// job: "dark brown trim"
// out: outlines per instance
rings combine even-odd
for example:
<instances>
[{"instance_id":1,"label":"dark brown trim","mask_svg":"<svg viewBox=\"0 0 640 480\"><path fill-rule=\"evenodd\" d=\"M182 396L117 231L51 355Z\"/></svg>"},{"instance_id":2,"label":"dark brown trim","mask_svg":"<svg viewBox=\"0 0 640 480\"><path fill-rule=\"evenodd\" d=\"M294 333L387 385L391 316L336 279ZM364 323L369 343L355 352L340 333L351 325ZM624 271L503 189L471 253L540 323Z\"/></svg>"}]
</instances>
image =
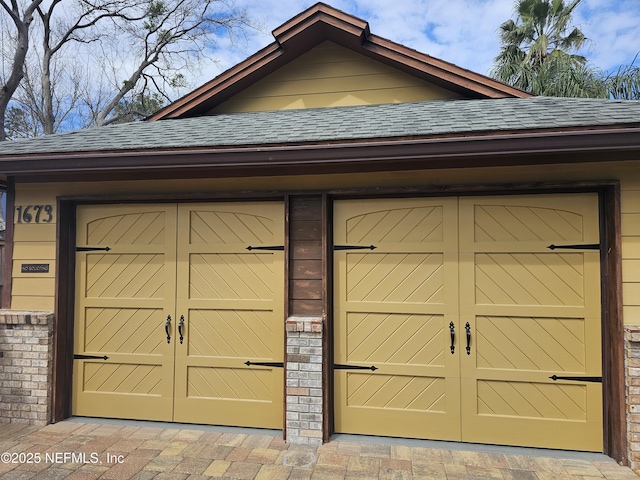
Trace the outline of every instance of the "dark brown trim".
<instances>
[{"instance_id":1,"label":"dark brown trim","mask_svg":"<svg viewBox=\"0 0 640 480\"><path fill-rule=\"evenodd\" d=\"M58 198L57 205L57 233L55 322L53 352L53 366L52 417L53 422L61 421L71 416L74 337L75 287L75 203Z\"/></svg>"},{"instance_id":2,"label":"dark brown trim","mask_svg":"<svg viewBox=\"0 0 640 480\"><path fill-rule=\"evenodd\" d=\"M623 305L622 290L621 222L620 191L619 183L603 187L600 196L600 216L603 248L601 248L602 306L603 396L604 442L604 453L623 464L628 465L625 386Z\"/></svg>"},{"instance_id":3,"label":"dark brown trim","mask_svg":"<svg viewBox=\"0 0 640 480\"><path fill-rule=\"evenodd\" d=\"M287 365L288 361L287 348L287 335L286 324L290 314L290 296L289 292L290 288L290 271L289 267L290 253L290 196L285 194L284 201L284 213L285 217L284 222L284 269L284 301L283 329L284 340L283 363L284 367L282 372L283 378L283 413L282 422L283 440L287 441L287 419L286 415L287 409Z\"/></svg>"},{"instance_id":4,"label":"dark brown trim","mask_svg":"<svg viewBox=\"0 0 640 480\"><path fill-rule=\"evenodd\" d=\"M92 176L94 180L127 179L277 176L307 174L321 174L425 169L531 165L636 160L640 157L640 127L632 126L626 128L587 129L558 132L495 133L462 137L403 139L346 143L265 146L231 148L126 152L106 152L5 156L0 162L0 170L9 175L20 176L16 180L23 181L31 177L38 181L74 181L77 174L85 178Z\"/></svg>"},{"instance_id":5,"label":"dark brown trim","mask_svg":"<svg viewBox=\"0 0 640 480\"><path fill-rule=\"evenodd\" d=\"M332 245L333 231L332 208L330 198L325 193L322 197L322 266L323 276L322 281L323 303L323 395L324 399L323 406L323 442L328 442L334 430L333 414L334 410L334 388L333 365L334 361L333 338L333 291L332 287L333 281L333 266Z\"/></svg>"},{"instance_id":6,"label":"dark brown trim","mask_svg":"<svg viewBox=\"0 0 640 480\"><path fill-rule=\"evenodd\" d=\"M13 177L8 177L6 184L6 207L5 230L5 241L2 276L3 274L2 299L2 309L11 309L12 287L13 265L14 226L15 200L15 183Z\"/></svg>"}]
</instances>

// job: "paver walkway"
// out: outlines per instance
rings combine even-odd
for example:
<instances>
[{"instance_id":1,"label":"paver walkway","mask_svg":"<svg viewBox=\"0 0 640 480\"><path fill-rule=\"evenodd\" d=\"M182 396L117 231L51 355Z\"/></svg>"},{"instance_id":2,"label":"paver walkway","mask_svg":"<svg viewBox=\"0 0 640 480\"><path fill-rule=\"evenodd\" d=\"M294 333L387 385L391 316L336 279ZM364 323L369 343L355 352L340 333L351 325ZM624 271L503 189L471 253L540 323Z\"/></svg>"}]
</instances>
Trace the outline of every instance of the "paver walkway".
<instances>
[{"instance_id":1,"label":"paver walkway","mask_svg":"<svg viewBox=\"0 0 640 480\"><path fill-rule=\"evenodd\" d=\"M554 479L639 479L632 471L601 455L582 457L572 454L521 454L516 450L502 449L501 453L467 450L447 449L448 443L438 444L437 449L394 442L367 443L338 439L316 448L287 445L280 437L270 433L240 433L236 430L218 431L183 425L155 425L151 423L104 423L74 419L40 428L13 424L0 424L0 479L16 479L73 480L112 479L196 480L216 478L235 479L313 480L354 479Z\"/></svg>"}]
</instances>

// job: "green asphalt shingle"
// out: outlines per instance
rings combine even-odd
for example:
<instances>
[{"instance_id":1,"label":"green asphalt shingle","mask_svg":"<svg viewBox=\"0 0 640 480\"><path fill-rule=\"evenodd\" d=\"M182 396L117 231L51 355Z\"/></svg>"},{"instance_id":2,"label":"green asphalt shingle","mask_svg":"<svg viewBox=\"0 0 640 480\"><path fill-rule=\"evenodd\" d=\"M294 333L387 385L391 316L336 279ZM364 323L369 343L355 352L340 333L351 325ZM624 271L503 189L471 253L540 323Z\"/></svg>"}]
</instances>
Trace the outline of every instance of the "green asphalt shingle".
<instances>
[{"instance_id":1,"label":"green asphalt shingle","mask_svg":"<svg viewBox=\"0 0 640 480\"><path fill-rule=\"evenodd\" d=\"M470 134L485 132L596 127L640 124L640 102L590 99L534 97L475 100L440 100L424 102L226 114L191 118L121 124L23 140L0 143L0 156L11 155L137 150L158 150L188 148L210 148L371 140L378 138L417 137Z\"/></svg>"}]
</instances>

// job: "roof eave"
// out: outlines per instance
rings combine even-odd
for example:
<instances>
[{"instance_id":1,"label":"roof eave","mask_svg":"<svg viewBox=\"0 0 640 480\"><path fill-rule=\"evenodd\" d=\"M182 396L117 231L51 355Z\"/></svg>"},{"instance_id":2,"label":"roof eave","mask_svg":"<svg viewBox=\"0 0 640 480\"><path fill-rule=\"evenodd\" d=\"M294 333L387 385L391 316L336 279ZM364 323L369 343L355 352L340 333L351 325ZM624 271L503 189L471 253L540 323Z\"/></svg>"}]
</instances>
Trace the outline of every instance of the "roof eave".
<instances>
[{"instance_id":1,"label":"roof eave","mask_svg":"<svg viewBox=\"0 0 640 480\"><path fill-rule=\"evenodd\" d=\"M70 154L15 155L0 157L0 173L21 178L38 177L39 181L73 175L99 175L100 179L111 178L125 178L142 175L148 178L169 176L186 178L206 174L220 176L276 176L298 174L337 173L418 169L454 168L626 160L640 160L640 126L633 126L625 128L584 129L568 131L504 132L450 137L438 137L292 145L268 145L248 147L226 147L195 149L174 149L143 151L82 152Z\"/></svg>"}]
</instances>

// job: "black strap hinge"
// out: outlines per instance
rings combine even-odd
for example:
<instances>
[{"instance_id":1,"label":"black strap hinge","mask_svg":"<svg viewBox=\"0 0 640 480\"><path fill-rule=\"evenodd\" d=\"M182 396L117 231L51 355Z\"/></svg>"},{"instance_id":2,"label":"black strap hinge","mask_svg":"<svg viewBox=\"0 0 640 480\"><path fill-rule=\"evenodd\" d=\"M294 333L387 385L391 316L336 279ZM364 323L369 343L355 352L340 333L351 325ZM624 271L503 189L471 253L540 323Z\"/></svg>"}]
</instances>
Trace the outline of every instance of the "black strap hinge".
<instances>
[{"instance_id":1,"label":"black strap hinge","mask_svg":"<svg viewBox=\"0 0 640 480\"><path fill-rule=\"evenodd\" d=\"M374 371L378 369L377 367L373 366L364 366L350 365L338 364L334 364L334 369L339 370L369 370Z\"/></svg>"},{"instance_id":2,"label":"black strap hinge","mask_svg":"<svg viewBox=\"0 0 640 480\"><path fill-rule=\"evenodd\" d=\"M285 363L281 362L255 362L247 361L243 363L248 366L263 366L278 367L283 368Z\"/></svg>"},{"instance_id":3,"label":"black strap hinge","mask_svg":"<svg viewBox=\"0 0 640 480\"><path fill-rule=\"evenodd\" d=\"M343 245L335 245L333 250L373 250L377 248L376 246L372 245L367 246Z\"/></svg>"},{"instance_id":4,"label":"black strap hinge","mask_svg":"<svg viewBox=\"0 0 640 480\"><path fill-rule=\"evenodd\" d=\"M90 355L78 354L74 354L73 358L75 359L82 360L96 359L103 360L107 360L109 357L105 355L103 356Z\"/></svg>"},{"instance_id":5,"label":"black strap hinge","mask_svg":"<svg viewBox=\"0 0 640 480\"><path fill-rule=\"evenodd\" d=\"M550 244L547 248L551 250L559 249L563 249L586 250L600 250L600 244L587 244L565 245L558 245Z\"/></svg>"},{"instance_id":6,"label":"black strap hinge","mask_svg":"<svg viewBox=\"0 0 640 480\"><path fill-rule=\"evenodd\" d=\"M112 249L109 247L76 247L76 252L81 252L100 251L109 251Z\"/></svg>"},{"instance_id":7,"label":"black strap hinge","mask_svg":"<svg viewBox=\"0 0 640 480\"><path fill-rule=\"evenodd\" d=\"M284 251L284 246L263 246L257 247L249 246L245 248L250 251L255 250L276 251Z\"/></svg>"},{"instance_id":8,"label":"black strap hinge","mask_svg":"<svg viewBox=\"0 0 640 480\"><path fill-rule=\"evenodd\" d=\"M565 380L583 382L602 383L602 377L590 376L586 376L582 377L578 376L560 376L554 375L549 378L555 381L560 380Z\"/></svg>"}]
</instances>

